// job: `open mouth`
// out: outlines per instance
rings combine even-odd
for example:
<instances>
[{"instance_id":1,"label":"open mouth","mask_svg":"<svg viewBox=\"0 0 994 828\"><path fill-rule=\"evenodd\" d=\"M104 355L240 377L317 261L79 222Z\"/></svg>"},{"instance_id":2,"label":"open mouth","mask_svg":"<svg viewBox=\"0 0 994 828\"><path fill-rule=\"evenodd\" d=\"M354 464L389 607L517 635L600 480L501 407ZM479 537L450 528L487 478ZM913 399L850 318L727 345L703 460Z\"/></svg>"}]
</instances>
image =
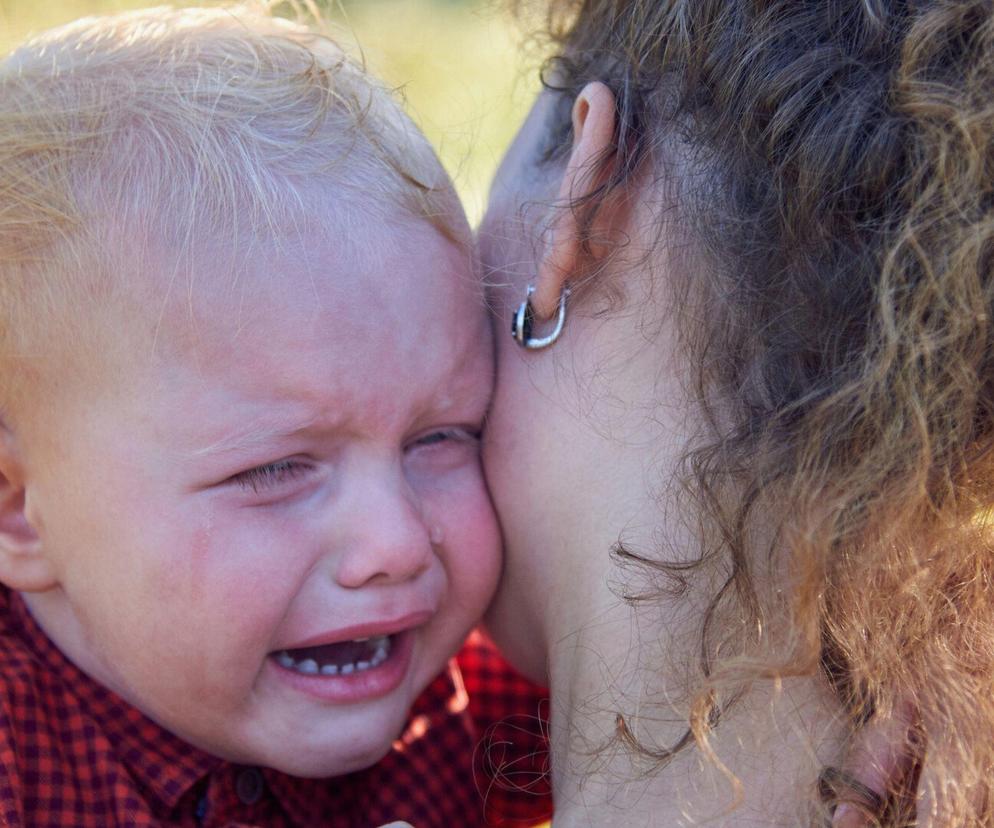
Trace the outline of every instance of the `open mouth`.
<instances>
[{"instance_id":1,"label":"open mouth","mask_svg":"<svg viewBox=\"0 0 994 828\"><path fill-rule=\"evenodd\" d=\"M274 653L273 657L281 667L304 675L315 676L331 676L348 675L369 670L385 662L389 657L394 644L395 635L379 635L366 638L361 638L324 645L285 650Z\"/></svg>"}]
</instances>

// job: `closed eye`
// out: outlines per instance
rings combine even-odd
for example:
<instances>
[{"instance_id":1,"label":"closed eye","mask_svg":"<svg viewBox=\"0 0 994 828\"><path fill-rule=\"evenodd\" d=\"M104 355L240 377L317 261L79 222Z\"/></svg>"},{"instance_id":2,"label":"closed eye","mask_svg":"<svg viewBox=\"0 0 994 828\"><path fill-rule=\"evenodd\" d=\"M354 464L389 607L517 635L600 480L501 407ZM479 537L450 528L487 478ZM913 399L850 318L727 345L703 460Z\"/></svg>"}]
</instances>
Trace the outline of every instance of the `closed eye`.
<instances>
[{"instance_id":1,"label":"closed eye","mask_svg":"<svg viewBox=\"0 0 994 828\"><path fill-rule=\"evenodd\" d=\"M309 470L309 466L294 460L283 460L267 464L250 469L232 476L227 482L235 483L244 489L257 493L261 490L271 489L302 476Z\"/></svg>"},{"instance_id":2,"label":"closed eye","mask_svg":"<svg viewBox=\"0 0 994 828\"><path fill-rule=\"evenodd\" d=\"M420 447L436 445L447 442L471 443L479 441L480 436L480 432L462 428L450 428L431 432L415 440L414 445Z\"/></svg>"}]
</instances>

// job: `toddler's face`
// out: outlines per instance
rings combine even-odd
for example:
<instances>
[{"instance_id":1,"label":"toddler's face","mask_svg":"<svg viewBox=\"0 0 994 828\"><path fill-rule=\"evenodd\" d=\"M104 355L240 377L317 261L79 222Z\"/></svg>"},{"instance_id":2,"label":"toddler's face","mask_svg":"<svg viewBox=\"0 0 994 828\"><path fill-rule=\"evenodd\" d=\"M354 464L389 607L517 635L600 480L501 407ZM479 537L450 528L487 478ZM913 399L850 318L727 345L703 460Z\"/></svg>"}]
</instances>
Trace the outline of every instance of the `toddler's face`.
<instances>
[{"instance_id":1,"label":"toddler's face","mask_svg":"<svg viewBox=\"0 0 994 828\"><path fill-rule=\"evenodd\" d=\"M416 696L443 667L490 599L498 572L499 536L479 465L478 436L492 384L491 336L468 257L428 225L399 218L371 229L349 228L349 243L315 241L304 250L285 243L256 258L228 294L213 284L230 284L206 254L194 263L193 285L210 285L189 301L181 287L164 314L154 357L116 368L98 386L66 393L20 435L29 474L29 515L57 574L58 589L28 596L29 604L51 637L81 667L190 743L233 761L261 764L302 776L342 774L377 761L396 737Z\"/></svg>"}]
</instances>

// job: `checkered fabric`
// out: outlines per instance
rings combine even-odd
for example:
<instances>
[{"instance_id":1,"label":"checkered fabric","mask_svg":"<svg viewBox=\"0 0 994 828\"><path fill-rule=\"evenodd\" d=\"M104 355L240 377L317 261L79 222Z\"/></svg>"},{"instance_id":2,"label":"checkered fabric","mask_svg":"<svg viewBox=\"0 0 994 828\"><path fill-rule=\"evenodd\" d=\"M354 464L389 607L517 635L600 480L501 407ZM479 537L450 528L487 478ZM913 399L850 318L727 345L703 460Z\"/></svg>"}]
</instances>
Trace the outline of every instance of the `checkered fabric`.
<instances>
[{"instance_id":1,"label":"checkered fabric","mask_svg":"<svg viewBox=\"0 0 994 828\"><path fill-rule=\"evenodd\" d=\"M552 797L548 742L548 695L511 670L492 644L475 632L458 656L471 719L478 729L474 759L474 774L484 804L487 825L517 826L534 824L536 818L552 819Z\"/></svg>"},{"instance_id":2,"label":"checkered fabric","mask_svg":"<svg viewBox=\"0 0 994 828\"><path fill-rule=\"evenodd\" d=\"M542 691L513 675L486 640L473 635L462 652L419 698L403 735L382 762L364 771L328 780L301 780L267 769L234 765L199 751L166 731L71 664L34 623L19 596L0 587L0 825L4 828L110 828L126 826L350 828L370 828L395 820L406 820L418 828L458 828L490 824L516 827L538 823L551 812L550 797L494 781L487 776L490 765L475 760L480 739L502 721L540 710ZM528 753L545 752L539 740L516 744ZM467 687L480 691L477 699L467 697Z\"/></svg>"}]
</instances>

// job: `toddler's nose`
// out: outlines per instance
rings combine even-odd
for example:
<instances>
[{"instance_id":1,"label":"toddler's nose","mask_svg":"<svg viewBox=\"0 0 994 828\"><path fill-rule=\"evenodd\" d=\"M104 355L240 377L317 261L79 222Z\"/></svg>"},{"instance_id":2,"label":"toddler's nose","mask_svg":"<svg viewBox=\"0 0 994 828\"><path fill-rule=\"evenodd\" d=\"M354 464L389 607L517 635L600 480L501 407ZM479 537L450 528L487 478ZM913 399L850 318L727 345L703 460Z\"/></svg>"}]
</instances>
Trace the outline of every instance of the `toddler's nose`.
<instances>
[{"instance_id":1,"label":"toddler's nose","mask_svg":"<svg viewBox=\"0 0 994 828\"><path fill-rule=\"evenodd\" d=\"M363 498L348 518L353 525L347 544L337 560L336 579L345 588L357 588L373 582L385 584L398 583L416 578L430 566L433 553L430 532L421 513L401 484L378 487Z\"/></svg>"}]
</instances>

